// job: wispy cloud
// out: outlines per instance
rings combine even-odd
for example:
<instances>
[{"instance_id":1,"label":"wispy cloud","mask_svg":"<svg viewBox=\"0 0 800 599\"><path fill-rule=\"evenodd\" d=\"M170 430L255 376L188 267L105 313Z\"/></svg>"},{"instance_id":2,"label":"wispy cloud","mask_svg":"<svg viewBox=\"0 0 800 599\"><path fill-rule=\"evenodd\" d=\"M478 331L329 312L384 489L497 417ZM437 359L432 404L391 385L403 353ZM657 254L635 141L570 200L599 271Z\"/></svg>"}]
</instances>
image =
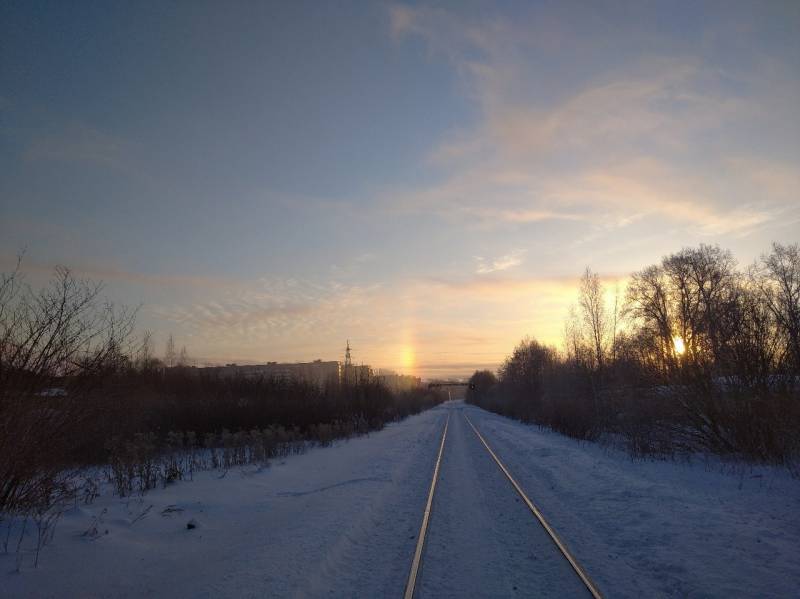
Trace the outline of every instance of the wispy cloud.
<instances>
[{"instance_id":1,"label":"wispy cloud","mask_svg":"<svg viewBox=\"0 0 800 599\"><path fill-rule=\"evenodd\" d=\"M107 264L82 262L77 264L72 261L45 262L23 255L23 268L25 272L34 274L38 277L50 276L57 265L67 265L75 276L99 282L114 283L127 283L156 288L172 288L193 289L210 292L217 290L228 290L240 288L247 284L244 280L231 277L216 275L195 275L175 272L164 274L158 274L131 270ZM11 254L0 254L0 267L9 268L16 264L16 256Z\"/></svg>"},{"instance_id":2,"label":"wispy cloud","mask_svg":"<svg viewBox=\"0 0 800 599\"><path fill-rule=\"evenodd\" d=\"M657 53L632 56L579 79L567 79L552 91L540 89L539 53L560 54L567 47L589 47L598 40L588 40L553 20L470 19L454 12L423 7L394 7L391 12L393 37L417 36L425 40L433 51L450 61L481 114L472 128L462 128L430 151L429 164L444 174L438 183L394 194L392 199L409 210L417 209L495 226L528 224L559 220L583 221L588 226L627 227L647 219L663 219L706 236L745 235L773 222L796 203L796 197L785 193L799 173L796 163L759 171L726 168L727 139L748 127L775 126L774 118L762 109L773 103L765 73L754 75L721 68L666 42ZM762 71L780 79L785 69L775 68L774 61ZM760 175L767 183L759 189L754 183ZM798 95L793 88L782 93Z\"/></svg>"},{"instance_id":3,"label":"wispy cloud","mask_svg":"<svg viewBox=\"0 0 800 599\"><path fill-rule=\"evenodd\" d=\"M183 302L146 306L144 311L160 321L162 330L173 331L180 344L185 343L198 356L232 356L249 361L310 359L314 357L340 359L344 341L349 338L358 349L358 359L368 360L373 366L402 369L402 349L412 345L419 360L413 371L430 377L445 371L453 373L499 363L510 347L526 334L534 334L548 343L558 343L566 307L573 300L578 278L509 277L510 263L518 259L511 254L491 261L501 267L494 272L457 278L410 278L369 286L347 285L335 282L314 282L298 279L265 279L247 288L218 293L200 302Z\"/></svg>"},{"instance_id":4,"label":"wispy cloud","mask_svg":"<svg viewBox=\"0 0 800 599\"><path fill-rule=\"evenodd\" d=\"M476 268L476 274L487 274L506 270L522 264L522 258L526 250L514 250L512 252L491 260L479 256L475 256Z\"/></svg>"},{"instance_id":5,"label":"wispy cloud","mask_svg":"<svg viewBox=\"0 0 800 599\"><path fill-rule=\"evenodd\" d=\"M269 348L279 343L285 348L294 346L298 343L304 345L334 341L334 336L343 337L348 326L359 330L368 318L364 308L373 300L381 286L346 285L333 281L322 284L294 279L264 278L254 284L215 295L214 299L206 299L200 302L157 305L148 308L154 316L182 328L204 343L236 346L243 350L253 351L261 344L263 356L269 357Z\"/></svg>"},{"instance_id":6,"label":"wispy cloud","mask_svg":"<svg viewBox=\"0 0 800 599\"><path fill-rule=\"evenodd\" d=\"M618 216L617 226L624 227L644 217L664 218L694 228L698 233L709 236L745 232L775 218L779 212L779 206L768 203L755 204L747 203L727 205L715 196L715 189L701 178L678 172L657 160L634 160L626 164L583 172L575 176L551 181L544 195L560 205L581 206L589 210L599 207Z\"/></svg>"}]
</instances>

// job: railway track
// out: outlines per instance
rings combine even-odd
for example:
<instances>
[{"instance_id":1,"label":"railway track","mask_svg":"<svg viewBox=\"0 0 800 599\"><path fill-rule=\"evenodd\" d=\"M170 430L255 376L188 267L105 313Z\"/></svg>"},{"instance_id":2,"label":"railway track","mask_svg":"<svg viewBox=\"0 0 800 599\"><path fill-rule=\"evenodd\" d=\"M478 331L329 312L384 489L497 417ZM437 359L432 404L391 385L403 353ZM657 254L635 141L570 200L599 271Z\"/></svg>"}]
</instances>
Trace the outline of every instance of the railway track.
<instances>
[{"instance_id":1,"label":"railway track","mask_svg":"<svg viewBox=\"0 0 800 599\"><path fill-rule=\"evenodd\" d=\"M568 563L572 570L577 576L589 595L595 599L602 599L602 594L565 544L534 503L528 496L506 467L468 416L464 413L465 420L489 455L544 530L560 554ZM413 599L417 587L429 525L431 520L433 500L435 493L447 436L447 432L450 421L450 412L448 414L443 431L421 526L404 594L404 599Z\"/></svg>"},{"instance_id":2,"label":"railway track","mask_svg":"<svg viewBox=\"0 0 800 599\"><path fill-rule=\"evenodd\" d=\"M433 499L438 478L450 417L449 411L447 417L444 428L428 496L419 535L417 538L417 543L404 595L404 599L412 599L416 588L416 583L427 533L430 517Z\"/></svg>"}]
</instances>

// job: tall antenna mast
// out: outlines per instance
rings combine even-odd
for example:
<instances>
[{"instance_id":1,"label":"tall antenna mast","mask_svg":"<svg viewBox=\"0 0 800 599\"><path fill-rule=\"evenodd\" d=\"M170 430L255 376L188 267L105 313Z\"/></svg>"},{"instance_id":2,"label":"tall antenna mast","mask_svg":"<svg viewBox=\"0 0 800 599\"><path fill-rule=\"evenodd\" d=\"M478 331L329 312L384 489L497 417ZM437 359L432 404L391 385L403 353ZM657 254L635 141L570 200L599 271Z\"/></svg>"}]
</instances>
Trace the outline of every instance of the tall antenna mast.
<instances>
[{"instance_id":1,"label":"tall antenna mast","mask_svg":"<svg viewBox=\"0 0 800 599\"><path fill-rule=\"evenodd\" d=\"M351 353L351 348L349 342L349 338L347 341L345 357L345 367L347 368L352 366Z\"/></svg>"}]
</instances>

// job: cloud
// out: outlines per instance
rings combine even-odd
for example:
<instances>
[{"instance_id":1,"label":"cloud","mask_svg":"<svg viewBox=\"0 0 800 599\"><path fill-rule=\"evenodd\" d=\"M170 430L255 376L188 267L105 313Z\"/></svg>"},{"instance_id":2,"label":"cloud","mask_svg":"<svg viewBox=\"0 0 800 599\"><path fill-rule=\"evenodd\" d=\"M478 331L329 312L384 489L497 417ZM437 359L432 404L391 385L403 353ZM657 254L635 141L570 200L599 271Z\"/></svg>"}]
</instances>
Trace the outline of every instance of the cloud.
<instances>
[{"instance_id":1,"label":"cloud","mask_svg":"<svg viewBox=\"0 0 800 599\"><path fill-rule=\"evenodd\" d=\"M346 285L333 281L322 284L294 279L262 278L257 282L244 287L217 294L215 298L193 303L181 303L149 306L149 310L155 317L180 327L203 340L203 343L226 345L252 351L259 344L265 350L267 346L290 343L288 348L297 344L308 345L333 335L346 335L337 331L349 326L361 328L368 317L364 307L371 302L381 286Z\"/></svg>"},{"instance_id":2,"label":"cloud","mask_svg":"<svg viewBox=\"0 0 800 599\"><path fill-rule=\"evenodd\" d=\"M482 257L475 257L477 274L487 274L495 272L504 271L522 264L522 257L525 253L525 250L514 250L514 251L490 261Z\"/></svg>"},{"instance_id":3,"label":"cloud","mask_svg":"<svg viewBox=\"0 0 800 599\"><path fill-rule=\"evenodd\" d=\"M713 188L700 178L677 172L661 162L649 160L635 160L625 164L581 173L576 176L552 181L543 195L562 205L581 205L587 208L601 207L620 216L617 226L624 227L644 217L663 218L693 227L700 234L710 236L745 232L776 217L778 213L776 207L767 205L758 206L745 204L727 206L715 199Z\"/></svg>"},{"instance_id":4,"label":"cloud","mask_svg":"<svg viewBox=\"0 0 800 599\"><path fill-rule=\"evenodd\" d=\"M158 330L174 332L177 342L197 356L222 356L221 361L305 360L315 358L340 359L345 340L349 338L358 351L357 358L374 366L403 370L403 348L412 347L419 363L412 371L423 375L468 374L475 368L498 364L521 337L531 333L549 343L559 343L564 312L577 287L577 278L551 279L503 276L509 269L461 278L409 278L368 286L294 279L265 278L248 286L203 294L203 302L183 301L144 306L145 316L159 322ZM513 252L494 260L501 268L517 259Z\"/></svg>"},{"instance_id":5,"label":"cloud","mask_svg":"<svg viewBox=\"0 0 800 599\"><path fill-rule=\"evenodd\" d=\"M417 14L415 10L410 7L403 5L393 5L389 7L390 26L390 30L393 37L398 38L414 30L415 23Z\"/></svg>"},{"instance_id":6,"label":"cloud","mask_svg":"<svg viewBox=\"0 0 800 599\"><path fill-rule=\"evenodd\" d=\"M800 170L791 160L776 168L729 168L730 145L750 143L749 130L780 131L786 119L785 101L770 97L770 90L780 88L780 97L798 96L797 86L773 85L787 73L773 58L752 58L756 67L748 71L717 65L698 42L695 53L650 31L650 52L621 54L579 77L567 69L554 74L539 66L570 56L582 56L577 71L608 48L606 41L590 33L606 28L609 35L623 33L611 20L585 16L588 34L577 35L581 25L535 12L514 22L492 17L471 18L458 12L420 7L395 7L392 12L392 35L398 39L415 36L425 41L433 53L451 62L480 115L471 127L463 127L431 149L426 163L440 174L439 182L389 193L389 200L404 210L432 213L494 228L571 220L593 230L591 237L598 242L613 230L661 220L703 236L743 236L778 222L780 216L797 204L795 181ZM763 108L776 107L774 115Z\"/></svg>"},{"instance_id":7,"label":"cloud","mask_svg":"<svg viewBox=\"0 0 800 599\"><path fill-rule=\"evenodd\" d=\"M90 279L97 282L116 283L128 283L156 288L186 288L208 291L240 288L246 284L242 279L216 275L192 275L180 273L156 274L129 270L109 265L85 263L79 264L65 263L75 276ZM61 262L48 263L25 256L22 264L24 272L33 274L40 278L50 276ZM7 268L13 266L16 262L16 257L9 254L0 254L0 266ZM54 229L53 234L59 233L58 229Z\"/></svg>"},{"instance_id":8,"label":"cloud","mask_svg":"<svg viewBox=\"0 0 800 599\"><path fill-rule=\"evenodd\" d=\"M584 216L579 214L543 209L507 208L486 206L484 207L465 207L464 212L474 217L483 222L524 223L533 223L547 221L562 220L575 221L584 220Z\"/></svg>"},{"instance_id":9,"label":"cloud","mask_svg":"<svg viewBox=\"0 0 800 599\"><path fill-rule=\"evenodd\" d=\"M579 284L579 272L574 275L544 277L540 276L520 276L516 277L492 274L488 276L477 273L473 276L463 277L431 277L419 279L419 290L426 290L431 293L447 296L452 295L467 300L515 302L524 297L546 296L573 297L577 292ZM598 274L602 283L608 287L626 278L627 274L607 272Z\"/></svg>"},{"instance_id":10,"label":"cloud","mask_svg":"<svg viewBox=\"0 0 800 599\"><path fill-rule=\"evenodd\" d=\"M457 221L462 224L484 227L554 221L579 221L585 219L584 215L547 202L542 193L545 189L546 177L536 178L533 173L514 169L510 167L496 167L486 166L464 169L441 182L424 188L391 190L383 193L382 202L390 212L436 215L443 219Z\"/></svg>"},{"instance_id":11,"label":"cloud","mask_svg":"<svg viewBox=\"0 0 800 599\"><path fill-rule=\"evenodd\" d=\"M468 375L475 369L497 366L523 335L534 335L546 343L559 344L567 308L575 298L578 277L542 277L510 276L512 262L519 260L523 252L512 252L484 263L499 270L458 277L413 277L369 285L350 285L335 281L313 281L306 279L265 277L242 286L204 290L201 302L188 299L144 306L144 315L158 322L157 330L173 332L179 345L186 345L193 356L219 356L218 361L261 362L271 360L341 359L345 340L349 338L357 350L356 358L377 367L385 367L425 376ZM410 346L418 363L411 370L401 357ZM613 274L602 278L607 285L612 283Z\"/></svg>"}]
</instances>

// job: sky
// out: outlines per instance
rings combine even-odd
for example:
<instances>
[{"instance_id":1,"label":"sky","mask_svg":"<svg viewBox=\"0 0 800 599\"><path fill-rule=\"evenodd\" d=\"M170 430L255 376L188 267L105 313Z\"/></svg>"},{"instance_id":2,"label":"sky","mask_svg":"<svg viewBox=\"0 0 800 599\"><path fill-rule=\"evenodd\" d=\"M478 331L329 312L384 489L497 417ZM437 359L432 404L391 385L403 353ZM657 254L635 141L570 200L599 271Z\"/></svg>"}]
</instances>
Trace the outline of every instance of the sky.
<instances>
[{"instance_id":1,"label":"sky","mask_svg":"<svg viewBox=\"0 0 800 599\"><path fill-rule=\"evenodd\" d=\"M349 338L355 361L425 377L464 376L479 368L495 368L523 336L558 345L579 276L588 265L611 290L631 273L689 245L717 244L732 251L743 268L777 242L800 242L800 4L796 2L483 2L389 3L375 2L138 2L70 3L26 1L0 5L0 270L9 271L20 251L29 281L39 285L61 263L83 277L104 281L106 295L116 303L138 307L137 329L152 331L160 354L169 334L200 363L341 360Z\"/></svg>"}]
</instances>

